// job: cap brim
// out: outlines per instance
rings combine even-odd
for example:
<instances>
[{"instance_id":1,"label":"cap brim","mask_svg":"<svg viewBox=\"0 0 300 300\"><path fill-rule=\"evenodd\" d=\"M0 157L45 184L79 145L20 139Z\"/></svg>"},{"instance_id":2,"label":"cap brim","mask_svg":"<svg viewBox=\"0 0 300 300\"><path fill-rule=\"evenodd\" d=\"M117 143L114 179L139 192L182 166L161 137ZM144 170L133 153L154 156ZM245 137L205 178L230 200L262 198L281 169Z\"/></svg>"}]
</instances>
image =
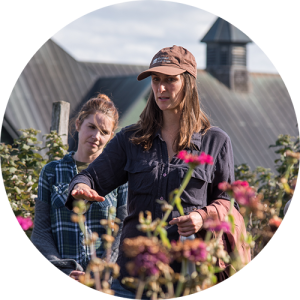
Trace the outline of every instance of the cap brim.
<instances>
[{"instance_id":1,"label":"cap brim","mask_svg":"<svg viewBox=\"0 0 300 300\"><path fill-rule=\"evenodd\" d=\"M178 75L183 73L187 71L186 70L179 68L172 67L166 66L157 66L159 67L154 67L140 73L137 78L140 81L150 76L152 73L153 72L161 73L167 75Z\"/></svg>"}]
</instances>

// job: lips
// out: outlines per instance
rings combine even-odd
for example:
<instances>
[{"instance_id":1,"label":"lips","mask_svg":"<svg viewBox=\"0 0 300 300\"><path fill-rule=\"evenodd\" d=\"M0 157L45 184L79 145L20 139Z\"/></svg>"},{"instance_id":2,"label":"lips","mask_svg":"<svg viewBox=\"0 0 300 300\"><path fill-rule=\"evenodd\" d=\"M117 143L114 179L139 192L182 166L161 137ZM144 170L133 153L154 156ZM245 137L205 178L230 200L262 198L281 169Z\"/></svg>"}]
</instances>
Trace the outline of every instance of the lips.
<instances>
[{"instance_id":1,"label":"lips","mask_svg":"<svg viewBox=\"0 0 300 300\"><path fill-rule=\"evenodd\" d=\"M159 97L157 98L161 101L165 101L169 100L169 97Z\"/></svg>"},{"instance_id":2,"label":"lips","mask_svg":"<svg viewBox=\"0 0 300 300\"><path fill-rule=\"evenodd\" d=\"M95 147L99 147L98 146L97 144L92 142L88 142L91 146Z\"/></svg>"}]
</instances>

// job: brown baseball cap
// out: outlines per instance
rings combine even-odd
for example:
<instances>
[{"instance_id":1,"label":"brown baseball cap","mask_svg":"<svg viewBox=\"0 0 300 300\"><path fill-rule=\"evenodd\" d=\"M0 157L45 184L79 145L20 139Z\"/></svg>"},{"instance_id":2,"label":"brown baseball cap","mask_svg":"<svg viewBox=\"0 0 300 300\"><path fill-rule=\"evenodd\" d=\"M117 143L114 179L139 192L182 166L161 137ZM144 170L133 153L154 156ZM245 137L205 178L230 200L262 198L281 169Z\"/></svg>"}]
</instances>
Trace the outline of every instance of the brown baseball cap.
<instances>
[{"instance_id":1,"label":"brown baseball cap","mask_svg":"<svg viewBox=\"0 0 300 300\"><path fill-rule=\"evenodd\" d=\"M139 74L137 78L139 81L144 79L150 76L152 72L156 72L161 73L168 75L178 75L183 73L187 71L197 79L197 66L196 61L193 55L186 49L180 46L173 45L173 47L169 47L161 49L153 58L151 62L148 70L144 71L140 74Z\"/></svg>"}]
</instances>

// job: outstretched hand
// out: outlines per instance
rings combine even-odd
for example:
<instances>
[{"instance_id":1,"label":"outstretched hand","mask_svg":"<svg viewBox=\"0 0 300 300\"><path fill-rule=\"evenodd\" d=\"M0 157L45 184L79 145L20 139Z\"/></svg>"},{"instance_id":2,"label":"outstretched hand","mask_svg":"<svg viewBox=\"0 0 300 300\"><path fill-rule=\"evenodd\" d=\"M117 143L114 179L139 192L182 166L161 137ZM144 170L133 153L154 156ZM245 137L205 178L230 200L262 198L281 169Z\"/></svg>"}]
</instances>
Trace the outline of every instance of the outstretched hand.
<instances>
[{"instance_id":1,"label":"outstretched hand","mask_svg":"<svg viewBox=\"0 0 300 300\"><path fill-rule=\"evenodd\" d=\"M81 183L75 185L71 193L71 194L75 199L80 200L84 200L93 201L102 202L106 199L104 197L100 196L99 195L95 190L91 189L88 185Z\"/></svg>"},{"instance_id":2,"label":"outstretched hand","mask_svg":"<svg viewBox=\"0 0 300 300\"><path fill-rule=\"evenodd\" d=\"M198 212L192 212L188 215L182 216L172 219L169 223L171 225L175 225L175 223L178 227L178 231L179 235L187 237L197 232L202 228L203 224L203 220L201 216Z\"/></svg>"}]
</instances>

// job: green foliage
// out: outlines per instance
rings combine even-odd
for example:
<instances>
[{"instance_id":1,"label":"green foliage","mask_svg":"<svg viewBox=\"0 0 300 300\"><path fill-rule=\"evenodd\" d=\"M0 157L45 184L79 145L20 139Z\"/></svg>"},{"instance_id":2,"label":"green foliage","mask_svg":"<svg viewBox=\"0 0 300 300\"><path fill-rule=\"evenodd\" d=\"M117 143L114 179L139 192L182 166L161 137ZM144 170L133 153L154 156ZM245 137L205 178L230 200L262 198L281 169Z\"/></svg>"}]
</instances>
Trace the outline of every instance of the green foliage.
<instances>
[{"instance_id":1,"label":"green foliage","mask_svg":"<svg viewBox=\"0 0 300 300\"><path fill-rule=\"evenodd\" d=\"M41 170L45 164L55 159L59 159L63 157L67 149L67 145L64 146L60 136L54 131L45 136L45 147L39 147L43 143L38 140L36 136L40 131L31 128L19 130L22 132L20 137L14 140L14 144L12 145L0 144L1 169L5 187L8 198L15 215L20 215L24 217L34 217L34 200L37 196L37 192L39 176ZM48 149L45 157L40 153L44 149Z\"/></svg>"},{"instance_id":2,"label":"green foliage","mask_svg":"<svg viewBox=\"0 0 300 300\"><path fill-rule=\"evenodd\" d=\"M291 199L291 191L287 186L294 188L299 169L299 163L297 158L288 155L289 151L296 153L300 152L300 148L299 137L292 137L289 135L280 135L274 145L270 145L269 148L276 148L275 153L280 156L274 161L277 174L274 174L269 168L257 167L253 172L247 164L235 165L235 176L236 180L248 181L249 185L257 188L257 192L263 195L262 203L266 203L271 206L273 205L275 210L278 211L279 216L282 217L284 205ZM282 179L286 178L286 182Z\"/></svg>"}]
</instances>

